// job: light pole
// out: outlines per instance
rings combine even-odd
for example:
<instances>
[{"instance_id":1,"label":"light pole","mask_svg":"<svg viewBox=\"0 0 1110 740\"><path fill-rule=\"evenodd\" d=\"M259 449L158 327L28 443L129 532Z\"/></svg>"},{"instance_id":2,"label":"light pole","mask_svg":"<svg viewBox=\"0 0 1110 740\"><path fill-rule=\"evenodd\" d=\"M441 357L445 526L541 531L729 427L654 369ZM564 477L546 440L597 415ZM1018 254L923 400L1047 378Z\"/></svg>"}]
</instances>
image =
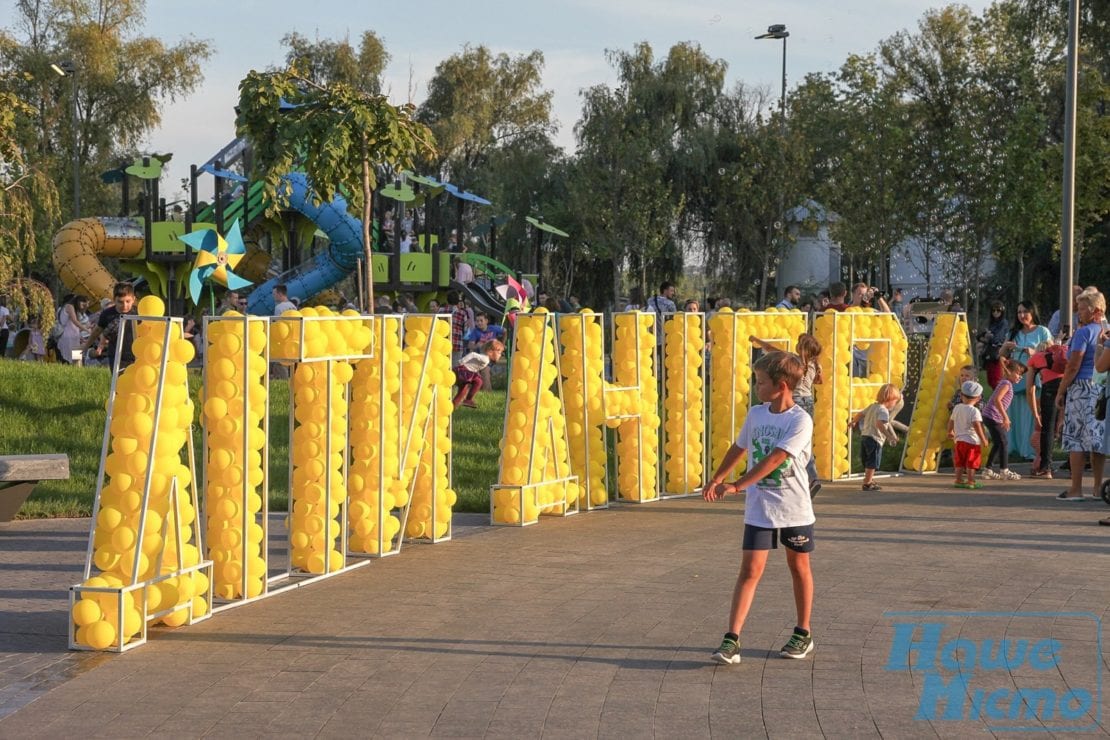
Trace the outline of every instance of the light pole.
<instances>
[{"instance_id":1,"label":"light pole","mask_svg":"<svg viewBox=\"0 0 1110 740\"><path fill-rule=\"evenodd\" d=\"M782 40L782 74L780 104L780 129L782 140L783 171L785 172L786 162L786 120L785 113L786 91L786 40L789 34L784 24L774 24L769 26L766 33L756 36L756 40L767 39ZM775 235L775 246L777 250L780 235L785 226L785 193L780 190L779 217L779 226ZM770 255L764 259L763 273L760 285L760 304L765 304L767 282L769 278L769 267Z\"/></svg>"},{"instance_id":2,"label":"light pole","mask_svg":"<svg viewBox=\"0 0 1110 740\"><path fill-rule=\"evenodd\" d=\"M1074 268L1074 211L1076 144L1076 99L1078 71L1078 48L1080 0L1068 0L1068 32L1065 101L1064 153L1062 191L1062 231L1059 284L1060 300L1060 331L1070 335L1074 330L1072 285L1075 281Z\"/></svg>"},{"instance_id":3,"label":"light pole","mask_svg":"<svg viewBox=\"0 0 1110 740\"><path fill-rule=\"evenodd\" d=\"M80 199L78 122L77 105L77 69L72 61L63 61L59 63L51 63L51 69L61 77L69 77L71 81L71 114L73 133L73 151L72 155L73 177L74 220L80 218Z\"/></svg>"},{"instance_id":4,"label":"light pole","mask_svg":"<svg viewBox=\"0 0 1110 740\"><path fill-rule=\"evenodd\" d=\"M782 72L780 106L780 113L781 119L780 124L784 132L786 124L785 113L786 89L786 41L790 34L786 29L785 24L775 24L768 27L767 32L755 37L756 40L767 39L782 40Z\"/></svg>"}]
</instances>

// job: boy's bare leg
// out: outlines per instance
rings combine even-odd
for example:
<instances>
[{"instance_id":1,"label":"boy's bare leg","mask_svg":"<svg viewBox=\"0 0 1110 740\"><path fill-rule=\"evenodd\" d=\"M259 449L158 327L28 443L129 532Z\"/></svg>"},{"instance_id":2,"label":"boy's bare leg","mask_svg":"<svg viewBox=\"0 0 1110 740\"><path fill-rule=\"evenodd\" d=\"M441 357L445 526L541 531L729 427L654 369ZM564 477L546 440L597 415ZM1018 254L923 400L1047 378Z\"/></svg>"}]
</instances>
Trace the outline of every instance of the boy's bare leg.
<instances>
[{"instance_id":1,"label":"boy's bare leg","mask_svg":"<svg viewBox=\"0 0 1110 740\"><path fill-rule=\"evenodd\" d=\"M964 468L957 467L955 470L955 483L960 484L964 482Z\"/></svg>"},{"instance_id":2,"label":"boy's bare leg","mask_svg":"<svg viewBox=\"0 0 1110 740\"><path fill-rule=\"evenodd\" d=\"M875 470L871 468L865 468L865 476L863 480L863 485L868 485L872 483Z\"/></svg>"},{"instance_id":3,"label":"boy's bare leg","mask_svg":"<svg viewBox=\"0 0 1110 740\"><path fill-rule=\"evenodd\" d=\"M797 552L788 548L786 552L788 565L790 569L797 614L797 621L796 626L809 631L814 589L809 553Z\"/></svg>"},{"instance_id":4,"label":"boy's bare leg","mask_svg":"<svg viewBox=\"0 0 1110 740\"><path fill-rule=\"evenodd\" d=\"M744 550L742 554L742 561L739 575L735 586L730 614L729 631L735 634L739 635L751 607L758 584L764 571L769 551L765 550Z\"/></svg>"}]
</instances>

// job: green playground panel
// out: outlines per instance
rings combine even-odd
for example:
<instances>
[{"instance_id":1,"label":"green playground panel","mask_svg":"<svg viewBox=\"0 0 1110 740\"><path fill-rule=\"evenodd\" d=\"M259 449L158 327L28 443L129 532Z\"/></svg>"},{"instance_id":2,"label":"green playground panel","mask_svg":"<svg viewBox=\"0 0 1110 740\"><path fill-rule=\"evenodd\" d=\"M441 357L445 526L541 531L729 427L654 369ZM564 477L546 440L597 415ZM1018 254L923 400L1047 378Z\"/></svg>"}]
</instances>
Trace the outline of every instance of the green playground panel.
<instances>
[{"instance_id":1,"label":"green playground panel","mask_svg":"<svg viewBox=\"0 0 1110 740\"><path fill-rule=\"evenodd\" d=\"M432 283L432 261L433 255L421 253L407 253L399 255L400 263L400 279L401 283L428 285ZM392 255L386 254L374 254L373 258L375 283L389 283L389 261ZM439 287L448 287L450 280L450 253L439 253Z\"/></svg>"},{"instance_id":2,"label":"green playground panel","mask_svg":"<svg viewBox=\"0 0 1110 740\"><path fill-rule=\"evenodd\" d=\"M495 259L481 254L473 253L466 253L459 258L476 268L487 273L498 274L502 274L514 276L516 271Z\"/></svg>"},{"instance_id":3,"label":"green playground panel","mask_svg":"<svg viewBox=\"0 0 1110 740\"><path fill-rule=\"evenodd\" d=\"M248 213L255 218L261 215L264 209L262 195L264 187L262 181L256 181L250 185L248 193ZM227 203L224 212L224 218L226 225L232 223L242 210L242 198L237 198ZM215 218L215 204L210 204L197 215L197 221L209 221Z\"/></svg>"},{"instance_id":4,"label":"green playground panel","mask_svg":"<svg viewBox=\"0 0 1110 740\"><path fill-rule=\"evenodd\" d=\"M185 254L185 248L179 237L185 234L185 226L184 222L168 221L154 222L151 226L151 240L152 252L156 254ZM207 230L215 230L215 223L196 222L192 226L192 231Z\"/></svg>"}]
</instances>

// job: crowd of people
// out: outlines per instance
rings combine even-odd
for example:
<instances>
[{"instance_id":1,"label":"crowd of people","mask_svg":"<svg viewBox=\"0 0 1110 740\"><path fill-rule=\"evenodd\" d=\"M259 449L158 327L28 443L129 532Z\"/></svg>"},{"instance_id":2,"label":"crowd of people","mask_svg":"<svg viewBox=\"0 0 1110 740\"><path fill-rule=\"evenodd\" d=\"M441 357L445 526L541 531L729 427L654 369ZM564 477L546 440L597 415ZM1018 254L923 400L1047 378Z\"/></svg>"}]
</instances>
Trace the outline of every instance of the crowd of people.
<instances>
[{"instance_id":1,"label":"crowd of people","mask_svg":"<svg viewBox=\"0 0 1110 740\"><path fill-rule=\"evenodd\" d=\"M1104 377L1110 366L1110 324L1106 320L1106 299L1097 288L1076 286L1073 291L1076 331L1068 333L1057 310L1045 326L1034 301L1019 301L1011 318L1001 300L991 302L988 325L976 336L976 356L980 364L962 368L959 387L949 405L949 435L954 444L955 485L961 488L981 489L983 480L1012 481L1022 477L1010 467L1013 460L1031 462L1032 477L1050 479L1064 471L1070 486L1056 497L1064 503L1101 498L1105 455L1110 449L1110 424L1105 423L1107 390ZM964 310L950 291L944 291L937 300L916 298L906 303L903 291L896 289L886 295L861 282L850 287L840 282L815 295L804 298L799 286L787 286L775 308L784 310L843 311L856 306L899 315L908 333L918 332L939 312ZM883 385L874 403L855 417L851 424L860 436L864 491L882 490L873 477L880 464L882 447L898 443L896 417L902 405L902 389ZM793 403L812 414L812 385L822 380L810 374L822 349L812 335L803 335L796 352L806 370L791 391ZM661 316L680 310L697 310L697 301L679 301L675 285L665 281L641 309ZM1053 453L1059 445L1068 457L1059 468L1054 468ZM1093 486L1089 495L1083 492L1084 469L1092 472ZM714 312L732 306L728 299L708 300ZM752 336L753 347L768 352L776 349ZM819 488L810 458L808 480ZM866 358L853 374L867 375ZM1110 517L1098 522L1110 527Z\"/></svg>"},{"instance_id":2,"label":"crowd of people","mask_svg":"<svg viewBox=\"0 0 1110 740\"><path fill-rule=\"evenodd\" d=\"M1100 499L1105 456L1110 447L1110 425L1105 424L1106 384L1099 379L1110 369L1110 324L1106 320L1106 298L1097 288L1074 286L1072 310L1077 328L1069 334L1057 311L1045 326L1034 301L1018 301L1012 322L1002 301L992 302L990 324L978 335L979 355L992 394L981 412L976 407L985 391L978 381L978 368L973 366L963 369L960 404L972 407L975 412L961 412L972 424L982 423L991 436L991 456L981 473L988 479L1014 479L1018 476L1007 468L1012 456L1032 462L1032 476L1052 479L1057 472L1067 472L1070 484L1057 498L1064 502L1079 502L1085 498L1082 487L1084 468L1090 467L1094 484L1091 496ZM970 445L985 445L983 431L965 423L953 429L953 437ZM1058 470L1053 465L1052 452L1058 440L1068 458ZM1001 467L996 471L990 464L997 455ZM1110 527L1110 518L1099 522Z\"/></svg>"},{"instance_id":3,"label":"crowd of people","mask_svg":"<svg viewBox=\"0 0 1110 740\"><path fill-rule=\"evenodd\" d=\"M126 313L134 306L134 290L130 284L120 282L115 299L102 299L95 311L91 310L91 301L86 295L66 294L55 311L54 321L46 332L39 317L31 317L20 324L7 307L7 298L0 298L0 355L35 361L53 360L63 364L96 365L110 364L114 355L118 330L119 305L124 302L119 293L128 294Z\"/></svg>"}]
</instances>

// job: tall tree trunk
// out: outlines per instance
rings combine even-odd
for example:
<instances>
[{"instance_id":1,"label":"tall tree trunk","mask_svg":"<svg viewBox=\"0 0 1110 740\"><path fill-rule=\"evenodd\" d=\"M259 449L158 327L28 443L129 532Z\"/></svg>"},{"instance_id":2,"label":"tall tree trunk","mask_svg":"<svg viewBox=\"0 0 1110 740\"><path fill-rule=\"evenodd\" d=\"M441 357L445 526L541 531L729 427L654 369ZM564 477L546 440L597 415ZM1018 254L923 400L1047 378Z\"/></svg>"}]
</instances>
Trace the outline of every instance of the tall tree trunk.
<instances>
[{"instance_id":1,"label":"tall tree trunk","mask_svg":"<svg viewBox=\"0 0 1110 740\"><path fill-rule=\"evenodd\" d=\"M1019 251L1017 259L1018 263L1018 283L1017 302L1022 302L1024 298L1025 268L1024 257L1024 250Z\"/></svg>"},{"instance_id":2,"label":"tall tree trunk","mask_svg":"<svg viewBox=\"0 0 1110 740\"><path fill-rule=\"evenodd\" d=\"M766 306L766 286L769 279L769 264L771 256L769 251L764 254L761 271L760 287L758 297L757 310L763 310Z\"/></svg>"},{"instance_id":3,"label":"tall tree trunk","mask_svg":"<svg viewBox=\"0 0 1110 740\"><path fill-rule=\"evenodd\" d=\"M615 258L610 258L611 268L611 275L613 287L613 299L612 303L614 310L617 310L617 300L621 295L622 291L621 280L621 272Z\"/></svg>"}]
</instances>

